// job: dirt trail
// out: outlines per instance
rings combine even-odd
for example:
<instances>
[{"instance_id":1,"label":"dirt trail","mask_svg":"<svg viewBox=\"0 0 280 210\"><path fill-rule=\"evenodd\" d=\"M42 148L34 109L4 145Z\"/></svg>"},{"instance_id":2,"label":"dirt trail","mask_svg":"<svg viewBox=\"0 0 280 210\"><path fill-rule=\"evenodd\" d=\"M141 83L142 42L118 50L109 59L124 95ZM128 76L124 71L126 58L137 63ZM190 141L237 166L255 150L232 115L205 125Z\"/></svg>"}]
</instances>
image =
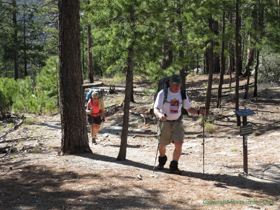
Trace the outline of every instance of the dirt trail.
<instances>
[{"instance_id":1,"label":"dirt trail","mask_svg":"<svg viewBox=\"0 0 280 210\"><path fill-rule=\"evenodd\" d=\"M214 109L215 99L211 110L216 117L212 134L207 131L205 139L205 173L203 174L203 162L202 155L203 149L202 126L197 116L184 116L185 136L185 141L179 167L183 172L182 176L169 174L167 170L163 172L153 171L157 146L156 127L147 116L148 125L143 125L141 118L131 114L126 161L116 161L119 150L122 121L122 112L119 111L107 117L98 135L97 145L90 145L93 153L68 156L58 156L61 137L61 127L59 114L52 116L28 116L29 119L36 118L32 124L20 126L17 130L9 134L6 138L34 136L25 140L0 144L0 148L9 145L14 145L18 151L0 158L0 209L88 209L280 209L280 129L280 117L279 106L280 90L276 89L262 89L258 98L250 98L246 100L241 100L247 108L253 110L256 114L248 117L248 122L252 123L255 133L248 136L248 161L249 175L244 175L243 170L243 153L242 138L239 133L234 113L234 97L223 98L223 105L221 109ZM138 103L132 105L132 110L144 113L149 110L153 95L136 94L135 99ZM116 100L123 98L122 94L105 97L105 104L113 103L112 97ZM190 96L192 105L199 107L202 103L203 99ZM167 146L168 166L172 157L173 145Z\"/></svg>"}]
</instances>

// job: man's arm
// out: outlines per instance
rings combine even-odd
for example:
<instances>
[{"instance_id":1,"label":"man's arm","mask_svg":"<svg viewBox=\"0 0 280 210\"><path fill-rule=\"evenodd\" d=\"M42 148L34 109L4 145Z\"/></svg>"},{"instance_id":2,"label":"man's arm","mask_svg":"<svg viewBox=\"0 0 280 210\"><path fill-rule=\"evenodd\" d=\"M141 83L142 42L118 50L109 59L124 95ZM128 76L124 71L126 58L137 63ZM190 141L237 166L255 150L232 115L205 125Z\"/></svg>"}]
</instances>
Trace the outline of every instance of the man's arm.
<instances>
[{"instance_id":1,"label":"man's arm","mask_svg":"<svg viewBox=\"0 0 280 210\"><path fill-rule=\"evenodd\" d=\"M154 114L159 118L160 118L161 121L166 121L166 114L163 114L158 108L154 108Z\"/></svg>"},{"instance_id":2,"label":"man's arm","mask_svg":"<svg viewBox=\"0 0 280 210\"><path fill-rule=\"evenodd\" d=\"M194 115L200 115L198 114L205 115L206 115L206 110L204 109L200 109L198 110L194 108L189 108L191 109L187 109L188 112Z\"/></svg>"}]
</instances>

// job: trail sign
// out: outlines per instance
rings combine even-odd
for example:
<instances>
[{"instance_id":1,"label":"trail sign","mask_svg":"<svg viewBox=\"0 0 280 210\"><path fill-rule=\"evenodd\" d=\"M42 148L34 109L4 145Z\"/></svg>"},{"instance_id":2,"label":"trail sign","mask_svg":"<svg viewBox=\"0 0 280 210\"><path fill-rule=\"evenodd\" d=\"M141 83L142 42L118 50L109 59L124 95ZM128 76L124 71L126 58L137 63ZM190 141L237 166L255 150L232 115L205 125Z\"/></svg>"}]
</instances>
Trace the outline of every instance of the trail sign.
<instances>
[{"instance_id":1,"label":"trail sign","mask_svg":"<svg viewBox=\"0 0 280 210\"><path fill-rule=\"evenodd\" d=\"M241 136L245 136L253 133L253 130L252 125L244 125L246 126L241 126L240 129L240 134Z\"/></svg>"},{"instance_id":2,"label":"trail sign","mask_svg":"<svg viewBox=\"0 0 280 210\"><path fill-rule=\"evenodd\" d=\"M234 111L236 114L243 118L243 126L240 127L240 135L243 136L243 162L244 172L248 174L248 155L247 142L248 140L247 135L252 133L252 129L253 130L251 125L247 125L247 116L254 114L256 113L249 109L243 109L245 110L240 110Z\"/></svg>"},{"instance_id":3,"label":"trail sign","mask_svg":"<svg viewBox=\"0 0 280 210\"><path fill-rule=\"evenodd\" d=\"M244 109L246 110L240 110L234 111L235 113L241 117L248 116L253 114L257 114L256 113L249 109Z\"/></svg>"}]
</instances>

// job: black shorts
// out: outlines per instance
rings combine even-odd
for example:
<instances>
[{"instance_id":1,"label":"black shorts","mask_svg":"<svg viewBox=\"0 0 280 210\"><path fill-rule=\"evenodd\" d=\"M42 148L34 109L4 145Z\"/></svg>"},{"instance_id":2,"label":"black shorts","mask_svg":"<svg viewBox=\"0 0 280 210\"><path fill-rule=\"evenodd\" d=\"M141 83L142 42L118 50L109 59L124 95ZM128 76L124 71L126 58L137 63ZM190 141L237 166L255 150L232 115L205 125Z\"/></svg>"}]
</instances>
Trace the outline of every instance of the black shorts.
<instances>
[{"instance_id":1,"label":"black shorts","mask_svg":"<svg viewBox=\"0 0 280 210\"><path fill-rule=\"evenodd\" d=\"M88 116L88 120L89 124L96 124L100 125L101 123L101 116L99 115L98 117L94 117L89 115L86 116Z\"/></svg>"}]
</instances>

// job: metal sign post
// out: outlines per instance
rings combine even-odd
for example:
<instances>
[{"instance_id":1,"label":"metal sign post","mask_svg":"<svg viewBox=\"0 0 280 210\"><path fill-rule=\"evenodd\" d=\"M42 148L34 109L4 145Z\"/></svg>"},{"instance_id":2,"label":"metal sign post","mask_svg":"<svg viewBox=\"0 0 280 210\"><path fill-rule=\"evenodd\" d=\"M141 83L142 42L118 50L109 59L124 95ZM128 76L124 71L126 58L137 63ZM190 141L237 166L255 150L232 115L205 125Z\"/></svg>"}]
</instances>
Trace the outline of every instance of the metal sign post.
<instances>
[{"instance_id":1,"label":"metal sign post","mask_svg":"<svg viewBox=\"0 0 280 210\"><path fill-rule=\"evenodd\" d=\"M243 126L240 127L240 135L243 136L243 165L244 171L247 175L248 173L248 154L247 143L248 139L247 136L248 135L254 132L251 125L247 125L247 116L254 114L256 113L249 109L244 109L246 110L242 110L234 111L234 112L241 117L242 117L243 121Z\"/></svg>"}]
</instances>

